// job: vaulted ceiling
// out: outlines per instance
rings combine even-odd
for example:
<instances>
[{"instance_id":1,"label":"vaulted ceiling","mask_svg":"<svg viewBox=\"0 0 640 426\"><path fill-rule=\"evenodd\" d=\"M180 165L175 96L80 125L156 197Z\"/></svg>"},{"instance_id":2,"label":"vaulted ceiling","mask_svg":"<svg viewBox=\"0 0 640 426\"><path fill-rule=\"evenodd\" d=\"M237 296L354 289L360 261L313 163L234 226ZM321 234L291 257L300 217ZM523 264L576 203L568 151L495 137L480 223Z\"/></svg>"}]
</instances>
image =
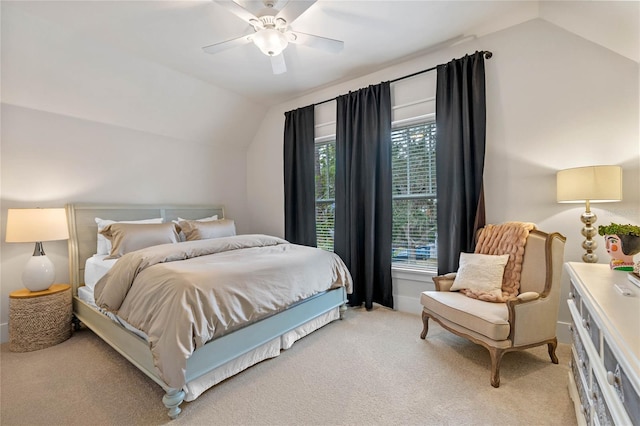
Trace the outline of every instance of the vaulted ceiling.
<instances>
[{"instance_id":1,"label":"vaulted ceiling","mask_svg":"<svg viewBox=\"0 0 640 426\"><path fill-rule=\"evenodd\" d=\"M193 1L2 1L3 15L7 10L27 14L51 25L58 25L72 31L75 36L95 43L95 49L114 48L236 93L264 105L273 104L330 84L367 74L391 63L472 38L503 29L531 19L542 18L636 61L640 61L639 2L591 1L378 1L319 0L290 25L294 30L344 41L344 49L336 54L290 43L284 52L288 72L274 76L269 59L252 43L211 55L203 52L202 47L254 32L249 25L214 1ZM255 14L263 5L261 1L238 1ZM287 4L287 0L276 0L275 8L280 9Z\"/></svg>"}]
</instances>

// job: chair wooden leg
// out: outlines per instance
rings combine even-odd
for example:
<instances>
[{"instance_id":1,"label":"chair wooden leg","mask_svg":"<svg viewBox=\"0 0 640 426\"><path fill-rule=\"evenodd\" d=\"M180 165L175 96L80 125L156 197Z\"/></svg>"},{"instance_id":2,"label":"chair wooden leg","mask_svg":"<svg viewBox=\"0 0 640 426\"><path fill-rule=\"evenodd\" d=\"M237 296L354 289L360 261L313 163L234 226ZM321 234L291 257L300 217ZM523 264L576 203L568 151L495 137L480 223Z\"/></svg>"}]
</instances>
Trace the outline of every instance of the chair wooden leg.
<instances>
[{"instance_id":1,"label":"chair wooden leg","mask_svg":"<svg viewBox=\"0 0 640 426\"><path fill-rule=\"evenodd\" d=\"M557 364L558 364L558 359L555 352L556 351L557 343L557 338L554 338L553 341L552 341L547 344L548 346L548 352L551 359L552 363Z\"/></svg>"},{"instance_id":2,"label":"chair wooden leg","mask_svg":"<svg viewBox=\"0 0 640 426\"><path fill-rule=\"evenodd\" d=\"M428 332L428 322L429 318L427 314L423 311L422 314L423 326L423 330L420 336L421 339L425 339Z\"/></svg>"},{"instance_id":3,"label":"chair wooden leg","mask_svg":"<svg viewBox=\"0 0 640 426\"><path fill-rule=\"evenodd\" d=\"M491 358L491 385L496 388L498 388L500 383L500 378L499 373L502 356L504 355L505 351L501 349L495 348L490 348L489 350Z\"/></svg>"}]
</instances>

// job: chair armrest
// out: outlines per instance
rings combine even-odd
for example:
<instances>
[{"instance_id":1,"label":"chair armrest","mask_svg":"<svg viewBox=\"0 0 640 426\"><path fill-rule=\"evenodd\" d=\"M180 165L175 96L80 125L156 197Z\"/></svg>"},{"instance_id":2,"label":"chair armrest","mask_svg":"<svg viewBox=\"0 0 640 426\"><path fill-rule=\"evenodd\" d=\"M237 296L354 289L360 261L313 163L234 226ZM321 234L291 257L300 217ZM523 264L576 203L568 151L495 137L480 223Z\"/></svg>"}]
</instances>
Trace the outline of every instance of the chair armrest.
<instances>
[{"instance_id":1,"label":"chair armrest","mask_svg":"<svg viewBox=\"0 0 640 426\"><path fill-rule=\"evenodd\" d=\"M432 279L434 282L437 291L449 291L453 284L456 276L455 272L449 273L444 275L433 277Z\"/></svg>"},{"instance_id":2,"label":"chair armrest","mask_svg":"<svg viewBox=\"0 0 640 426\"><path fill-rule=\"evenodd\" d=\"M511 329L509 338L514 346L522 346L547 340L556 336L556 325L558 313L558 306L555 300L548 297L541 297L537 292L526 292L521 294L516 298L505 301L509 312L509 321Z\"/></svg>"},{"instance_id":3,"label":"chair armrest","mask_svg":"<svg viewBox=\"0 0 640 426\"><path fill-rule=\"evenodd\" d=\"M522 302L526 302L538 299L540 296L540 294L536 292L526 292L518 295L516 298Z\"/></svg>"}]
</instances>

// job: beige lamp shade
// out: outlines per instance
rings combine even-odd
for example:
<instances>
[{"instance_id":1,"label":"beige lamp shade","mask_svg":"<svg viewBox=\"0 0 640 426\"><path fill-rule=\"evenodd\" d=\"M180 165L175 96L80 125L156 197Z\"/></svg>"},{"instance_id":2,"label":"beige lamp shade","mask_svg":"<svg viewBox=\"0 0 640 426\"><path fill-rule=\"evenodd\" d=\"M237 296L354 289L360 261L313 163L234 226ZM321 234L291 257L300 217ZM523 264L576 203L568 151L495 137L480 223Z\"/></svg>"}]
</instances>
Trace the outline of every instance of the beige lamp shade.
<instances>
[{"instance_id":1,"label":"beige lamp shade","mask_svg":"<svg viewBox=\"0 0 640 426\"><path fill-rule=\"evenodd\" d=\"M59 240L64 240L69 238L65 208L35 208L33 209L8 209L7 219L6 242L37 242Z\"/></svg>"},{"instance_id":2,"label":"beige lamp shade","mask_svg":"<svg viewBox=\"0 0 640 426\"><path fill-rule=\"evenodd\" d=\"M563 170L557 172L557 200L559 203L600 202L613 202L622 200L622 170L620 166L602 165L597 166L593 166L574 168Z\"/></svg>"}]
</instances>

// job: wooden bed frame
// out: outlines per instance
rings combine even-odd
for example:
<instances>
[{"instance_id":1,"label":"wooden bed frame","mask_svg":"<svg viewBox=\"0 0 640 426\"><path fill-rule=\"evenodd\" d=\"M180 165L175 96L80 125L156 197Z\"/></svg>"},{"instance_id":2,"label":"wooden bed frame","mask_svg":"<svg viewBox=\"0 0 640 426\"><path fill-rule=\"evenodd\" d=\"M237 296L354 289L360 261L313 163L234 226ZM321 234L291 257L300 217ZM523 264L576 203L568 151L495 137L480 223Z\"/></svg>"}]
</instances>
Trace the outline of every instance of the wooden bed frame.
<instances>
[{"instance_id":1,"label":"wooden bed frame","mask_svg":"<svg viewBox=\"0 0 640 426\"><path fill-rule=\"evenodd\" d=\"M142 338L126 329L78 298L77 293L78 287L83 285L85 261L96 252L97 236L97 226L94 221L95 217L114 220L137 220L161 217L167 222L178 218L195 219L216 215L220 218L224 218L224 208L220 206L157 206L135 205L75 205L71 204L66 206L70 234L69 245L69 256L70 278L74 297L73 302L74 316L164 389L166 393L162 400L164 404L169 410L168 415L173 419L181 412L180 405L186 396L184 390L169 387L160 377L154 365L151 351L147 342ZM318 295L297 304L279 313L210 342L195 351L187 361L186 379L187 383L201 378L214 370L307 323L336 308L340 308L340 319L346 307L346 293L344 288L338 288Z\"/></svg>"}]
</instances>

